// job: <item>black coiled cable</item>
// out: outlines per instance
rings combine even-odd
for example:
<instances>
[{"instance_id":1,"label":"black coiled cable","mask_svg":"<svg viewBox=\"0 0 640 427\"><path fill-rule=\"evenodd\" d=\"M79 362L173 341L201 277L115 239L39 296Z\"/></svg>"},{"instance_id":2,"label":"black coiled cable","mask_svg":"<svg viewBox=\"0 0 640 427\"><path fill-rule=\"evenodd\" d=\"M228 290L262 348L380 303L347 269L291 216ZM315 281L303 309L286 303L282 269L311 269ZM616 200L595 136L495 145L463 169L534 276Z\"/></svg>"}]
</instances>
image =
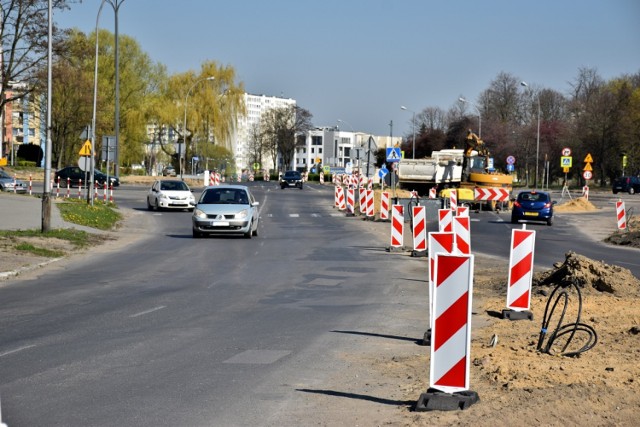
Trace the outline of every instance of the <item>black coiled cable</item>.
<instances>
[{"instance_id":1,"label":"black coiled cable","mask_svg":"<svg viewBox=\"0 0 640 427\"><path fill-rule=\"evenodd\" d=\"M582 298L579 286L573 282L567 282L557 285L549 296L546 306L539 338L537 346L538 351L549 354L553 354L552 349L556 341L562 336L569 335L561 351L556 354L568 357L574 357L593 348L597 342L597 335L594 329L590 326L580 322L582 307ZM576 290L578 297L578 310L576 321L570 324L563 324L564 318L566 314L569 300L569 288L572 287ZM587 341L580 349L573 351L566 351L575 335L583 333L587 334ZM547 336L548 330L555 311L558 305L561 301L564 303L561 314L554 331Z\"/></svg>"}]
</instances>

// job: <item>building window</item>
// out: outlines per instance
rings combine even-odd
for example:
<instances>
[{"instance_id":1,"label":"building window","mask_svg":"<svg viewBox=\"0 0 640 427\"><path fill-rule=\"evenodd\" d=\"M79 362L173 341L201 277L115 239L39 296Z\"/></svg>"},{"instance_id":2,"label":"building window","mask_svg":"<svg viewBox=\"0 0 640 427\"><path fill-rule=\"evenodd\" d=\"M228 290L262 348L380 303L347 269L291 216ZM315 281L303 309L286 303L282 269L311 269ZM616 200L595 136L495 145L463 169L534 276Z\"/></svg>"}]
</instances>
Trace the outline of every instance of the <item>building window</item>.
<instances>
[{"instance_id":1,"label":"building window","mask_svg":"<svg viewBox=\"0 0 640 427\"><path fill-rule=\"evenodd\" d=\"M312 135L311 140L312 138L311 145L317 146L321 146L322 144L322 136L313 136Z\"/></svg>"}]
</instances>

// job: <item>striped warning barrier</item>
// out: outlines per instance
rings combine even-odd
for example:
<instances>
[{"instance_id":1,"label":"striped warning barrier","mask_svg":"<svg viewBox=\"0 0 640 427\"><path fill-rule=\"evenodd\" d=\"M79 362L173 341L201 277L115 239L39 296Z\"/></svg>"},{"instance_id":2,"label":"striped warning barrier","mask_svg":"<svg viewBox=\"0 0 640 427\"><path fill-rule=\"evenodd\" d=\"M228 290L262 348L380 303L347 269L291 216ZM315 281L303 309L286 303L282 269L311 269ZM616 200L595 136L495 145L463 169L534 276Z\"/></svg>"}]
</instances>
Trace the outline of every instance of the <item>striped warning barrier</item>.
<instances>
[{"instance_id":1,"label":"striped warning barrier","mask_svg":"<svg viewBox=\"0 0 640 427\"><path fill-rule=\"evenodd\" d=\"M387 192L382 192L381 194L380 205L380 212L379 210L380 219L386 221L389 219L389 193Z\"/></svg>"},{"instance_id":2,"label":"striped warning barrier","mask_svg":"<svg viewBox=\"0 0 640 427\"><path fill-rule=\"evenodd\" d=\"M470 255L441 254L436 254L435 268L434 307L434 323L432 333L432 339L430 365L430 387L446 393L453 393L469 390L470 382L470 358L471 320L474 256Z\"/></svg>"},{"instance_id":3,"label":"striped warning barrier","mask_svg":"<svg viewBox=\"0 0 640 427\"><path fill-rule=\"evenodd\" d=\"M450 209L455 212L457 208L457 190L455 189L451 189L450 192Z\"/></svg>"},{"instance_id":4,"label":"striped warning barrier","mask_svg":"<svg viewBox=\"0 0 640 427\"><path fill-rule=\"evenodd\" d=\"M359 182L358 184L359 188L364 188L365 186L365 179L363 175L359 175Z\"/></svg>"},{"instance_id":5,"label":"striped warning barrier","mask_svg":"<svg viewBox=\"0 0 640 427\"><path fill-rule=\"evenodd\" d=\"M428 232L428 244L429 252L428 250L429 266L429 301L430 305L429 314L429 327L431 328L433 324L433 297L435 278L434 274L435 270L435 255L439 253L446 253L450 254L453 253L455 236L453 232Z\"/></svg>"},{"instance_id":6,"label":"striped warning barrier","mask_svg":"<svg viewBox=\"0 0 640 427\"><path fill-rule=\"evenodd\" d=\"M439 227L439 232L452 232L453 230L452 225L452 221L453 215L450 209L438 209Z\"/></svg>"},{"instance_id":7,"label":"striped warning barrier","mask_svg":"<svg viewBox=\"0 0 640 427\"><path fill-rule=\"evenodd\" d=\"M426 219L426 211L425 206L412 206L413 227L412 231L414 252L423 252L427 250Z\"/></svg>"},{"instance_id":8,"label":"striped warning barrier","mask_svg":"<svg viewBox=\"0 0 640 427\"><path fill-rule=\"evenodd\" d=\"M626 221L626 217L625 202L621 200L620 200L616 202L617 225L618 230L625 230L627 227Z\"/></svg>"},{"instance_id":9,"label":"striped warning barrier","mask_svg":"<svg viewBox=\"0 0 640 427\"><path fill-rule=\"evenodd\" d=\"M342 186L337 186L336 188L338 199L338 209L342 211L346 210L346 205L344 189Z\"/></svg>"},{"instance_id":10,"label":"striped warning barrier","mask_svg":"<svg viewBox=\"0 0 640 427\"><path fill-rule=\"evenodd\" d=\"M70 178L68 176L67 181L67 187L66 198L70 198L71 186L70 182Z\"/></svg>"},{"instance_id":11,"label":"striped warning barrier","mask_svg":"<svg viewBox=\"0 0 640 427\"><path fill-rule=\"evenodd\" d=\"M373 190L373 180L372 178L368 178L367 187L368 190Z\"/></svg>"},{"instance_id":12,"label":"striped warning barrier","mask_svg":"<svg viewBox=\"0 0 640 427\"><path fill-rule=\"evenodd\" d=\"M107 199L107 189L108 185L107 182L104 182L103 187L103 203L105 203L106 205Z\"/></svg>"},{"instance_id":13,"label":"striped warning barrier","mask_svg":"<svg viewBox=\"0 0 640 427\"><path fill-rule=\"evenodd\" d=\"M582 191L582 197L584 197L588 202L589 198L589 189L588 185L584 185Z\"/></svg>"},{"instance_id":14,"label":"striped warning barrier","mask_svg":"<svg viewBox=\"0 0 640 427\"><path fill-rule=\"evenodd\" d=\"M29 178L29 195L32 195L32 175L30 175Z\"/></svg>"},{"instance_id":15,"label":"striped warning barrier","mask_svg":"<svg viewBox=\"0 0 640 427\"><path fill-rule=\"evenodd\" d=\"M82 194L82 179L79 179L78 194L78 199L81 199L82 197L81 192Z\"/></svg>"},{"instance_id":16,"label":"striped warning barrier","mask_svg":"<svg viewBox=\"0 0 640 427\"><path fill-rule=\"evenodd\" d=\"M437 191L436 187L431 187L429 191L429 199L433 199L437 198Z\"/></svg>"},{"instance_id":17,"label":"striped warning barrier","mask_svg":"<svg viewBox=\"0 0 640 427\"><path fill-rule=\"evenodd\" d=\"M56 184L57 185L56 190L56 198L58 198L60 194L60 179L59 176ZM15 190L15 185L14 188Z\"/></svg>"},{"instance_id":18,"label":"striped warning barrier","mask_svg":"<svg viewBox=\"0 0 640 427\"><path fill-rule=\"evenodd\" d=\"M375 213L374 200L374 191L372 190L366 190L366 216L370 218L374 217Z\"/></svg>"},{"instance_id":19,"label":"striped warning barrier","mask_svg":"<svg viewBox=\"0 0 640 427\"><path fill-rule=\"evenodd\" d=\"M526 229L524 224L522 230L513 229L512 231L508 281L507 300L506 308L517 311L529 310L530 306L530 299L533 274L535 239L535 231Z\"/></svg>"},{"instance_id":20,"label":"striped warning barrier","mask_svg":"<svg viewBox=\"0 0 640 427\"><path fill-rule=\"evenodd\" d=\"M339 193L338 186L335 186L334 189L334 208L340 207L339 206Z\"/></svg>"},{"instance_id":21,"label":"striped warning barrier","mask_svg":"<svg viewBox=\"0 0 640 427\"><path fill-rule=\"evenodd\" d=\"M359 188L359 209L360 215L365 215L366 213L367 202L366 201L366 191L363 187Z\"/></svg>"},{"instance_id":22,"label":"striped warning barrier","mask_svg":"<svg viewBox=\"0 0 640 427\"><path fill-rule=\"evenodd\" d=\"M453 217L453 230L455 237L455 246L458 251L463 254L471 254L470 245L470 219L467 215L467 217Z\"/></svg>"},{"instance_id":23,"label":"striped warning barrier","mask_svg":"<svg viewBox=\"0 0 640 427\"><path fill-rule=\"evenodd\" d=\"M348 188L347 191L346 202L347 216L354 216L355 199L354 189L352 188Z\"/></svg>"},{"instance_id":24,"label":"striped warning barrier","mask_svg":"<svg viewBox=\"0 0 640 427\"><path fill-rule=\"evenodd\" d=\"M509 189L501 188L498 187L494 188L474 188L474 196L475 200L480 201L508 201L510 193Z\"/></svg>"},{"instance_id":25,"label":"striped warning barrier","mask_svg":"<svg viewBox=\"0 0 640 427\"><path fill-rule=\"evenodd\" d=\"M324 172L320 172L319 177L320 184L324 184Z\"/></svg>"},{"instance_id":26,"label":"striped warning barrier","mask_svg":"<svg viewBox=\"0 0 640 427\"><path fill-rule=\"evenodd\" d=\"M109 191L109 199L112 204L114 202L113 195L113 183L111 183Z\"/></svg>"},{"instance_id":27,"label":"striped warning barrier","mask_svg":"<svg viewBox=\"0 0 640 427\"><path fill-rule=\"evenodd\" d=\"M392 208L391 235L391 248L403 248L404 221L403 205L393 205Z\"/></svg>"}]
</instances>

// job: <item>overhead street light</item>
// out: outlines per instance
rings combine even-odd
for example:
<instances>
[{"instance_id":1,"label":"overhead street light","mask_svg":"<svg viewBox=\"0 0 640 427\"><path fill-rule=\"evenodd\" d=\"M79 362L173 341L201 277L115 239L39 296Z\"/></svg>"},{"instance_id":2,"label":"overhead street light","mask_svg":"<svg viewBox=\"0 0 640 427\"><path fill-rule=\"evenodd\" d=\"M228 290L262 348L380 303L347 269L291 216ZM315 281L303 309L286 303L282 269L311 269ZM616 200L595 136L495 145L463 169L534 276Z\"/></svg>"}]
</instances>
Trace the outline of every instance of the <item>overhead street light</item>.
<instances>
[{"instance_id":1,"label":"overhead street light","mask_svg":"<svg viewBox=\"0 0 640 427\"><path fill-rule=\"evenodd\" d=\"M187 122L187 108L188 98L191 92L195 87L198 83L205 81L210 81L216 79L212 75L198 80L194 82L190 88L189 88L185 97L184 115L183 130L183 142L186 150L186 144ZM182 144L178 144L178 158L179 170L180 178L183 179L182 152Z\"/></svg>"},{"instance_id":2,"label":"overhead street light","mask_svg":"<svg viewBox=\"0 0 640 427\"><path fill-rule=\"evenodd\" d=\"M460 102L471 104L476 110L478 114L479 126L478 136L481 140L482 137L481 130L481 114L479 109L476 104L471 101L466 100L464 97L460 97L459 100Z\"/></svg>"},{"instance_id":3,"label":"overhead street light","mask_svg":"<svg viewBox=\"0 0 640 427\"><path fill-rule=\"evenodd\" d=\"M536 156L535 169L534 186L536 190L538 186L538 177L539 155L540 131L541 111L539 94L536 94L537 104L537 126L536 149ZM521 85L531 91L528 85L525 81L521 81Z\"/></svg>"},{"instance_id":4,"label":"overhead street light","mask_svg":"<svg viewBox=\"0 0 640 427\"><path fill-rule=\"evenodd\" d=\"M413 138L412 136L413 142L412 155L412 159L415 159L415 112L406 108L405 106L400 106L401 110L403 110L408 111L412 113L412 130Z\"/></svg>"}]
</instances>

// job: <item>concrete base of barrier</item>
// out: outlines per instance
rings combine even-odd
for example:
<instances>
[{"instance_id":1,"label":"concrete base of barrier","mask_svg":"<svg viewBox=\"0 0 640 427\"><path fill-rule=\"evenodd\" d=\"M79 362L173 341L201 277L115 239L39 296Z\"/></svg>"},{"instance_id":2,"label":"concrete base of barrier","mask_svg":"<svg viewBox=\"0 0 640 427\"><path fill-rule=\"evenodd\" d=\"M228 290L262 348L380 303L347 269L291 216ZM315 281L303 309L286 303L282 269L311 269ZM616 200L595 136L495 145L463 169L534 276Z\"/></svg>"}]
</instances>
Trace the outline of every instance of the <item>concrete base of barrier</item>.
<instances>
[{"instance_id":1,"label":"concrete base of barrier","mask_svg":"<svg viewBox=\"0 0 640 427\"><path fill-rule=\"evenodd\" d=\"M386 248L387 253L388 252L402 252L405 250L404 246L398 247L397 247L390 246Z\"/></svg>"},{"instance_id":2,"label":"concrete base of barrier","mask_svg":"<svg viewBox=\"0 0 640 427\"><path fill-rule=\"evenodd\" d=\"M508 309L504 309L502 312L502 318L514 321L517 320L533 320L533 313L527 310L523 311L519 311Z\"/></svg>"},{"instance_id":3,"label":"concrete base of barrier","mask_svg":"<svg viewBox=\"0 0 640 427\"><path fill-rule=\"evenodd\" d=\"M422 394L416 404L414 411L418 412L433 411L438 410L442 411L463 410L467 409L473 404L480 400L478 394L473 391L465 391L453 393L445 393L431 388L427 390L427 392Z\"/></svg>"},{"instance_id":4,"label":"concrete base of barrier","mask_svg":"<svg viewBox=\"0 0 640 427\"><path fill-rule=\"evenodd\" d=\"M346 217L355 217L355 214L350 212L347 212L346 215Z\"/></svg>"},{"instance_id":5,"label":"concrete base of barrier","mask_svg":"<svg viewBox=\"0 0 640 427\"><path fill-rule=\"evenodd\" d=\"M430 346L431 344L431 335L432 331L430 327L424 334L423 339L420 343L420 345L425 346Z\"/></svg>"},{"instance_id":6,"label":"concrete base of barrier","mask_svg":"<svg viewBox=\"0 0 640 427\"><path fill-rule=\"evenodd\" d=\"M411 253L411 257L426 257L427 255L427 251L419 251L413 250Z\"/></svg>"}]
</instances>

